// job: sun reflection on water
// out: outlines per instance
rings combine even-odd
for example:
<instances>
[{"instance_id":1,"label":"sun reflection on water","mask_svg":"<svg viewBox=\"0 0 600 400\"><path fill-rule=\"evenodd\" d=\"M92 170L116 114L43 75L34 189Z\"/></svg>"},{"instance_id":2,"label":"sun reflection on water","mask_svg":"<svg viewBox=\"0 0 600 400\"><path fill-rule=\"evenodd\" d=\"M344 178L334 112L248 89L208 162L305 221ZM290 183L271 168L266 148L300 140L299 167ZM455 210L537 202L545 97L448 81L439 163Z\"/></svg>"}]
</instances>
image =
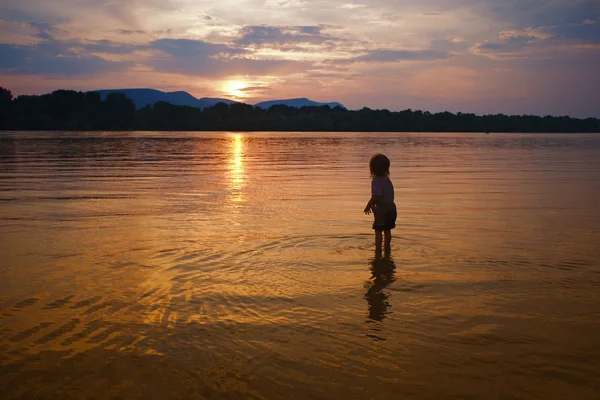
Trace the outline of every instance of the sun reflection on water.
<instances>
[{"instance_id":1,"label":"sun reflection on water","mask_svg":"<svg viewBox=\"0 0 600 400\"><path fill-rule=\"evenodd\" d=\"M232 134L231 150L231 154L229 167L230 179L230 188L232 192L232 201L237 202L242 202L244 199L242 191L245 185L245 170L243 158L244 158L244 137L240 134Z\"/></svg>"}]
</instances>

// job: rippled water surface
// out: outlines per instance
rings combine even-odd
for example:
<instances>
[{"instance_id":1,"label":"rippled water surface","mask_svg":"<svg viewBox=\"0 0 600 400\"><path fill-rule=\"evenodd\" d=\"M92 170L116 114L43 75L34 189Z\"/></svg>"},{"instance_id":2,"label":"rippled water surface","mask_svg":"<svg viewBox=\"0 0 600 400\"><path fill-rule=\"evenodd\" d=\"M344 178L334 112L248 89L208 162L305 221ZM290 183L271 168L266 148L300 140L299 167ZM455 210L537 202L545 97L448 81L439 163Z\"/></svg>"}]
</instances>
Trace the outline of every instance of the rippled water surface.
<instances>
[{"instance_id":1,"label":"rippled water surface","mask_svg":"<svg viewBox=\"0 0 600 400\"><path fill-rule=\"evenodd\" d=\"M289 133L45 133L0 132L0 391L4 399L32 398L377 399L597 399L600 388L600 135ZM368 159L376 151L390 156L399 217L389 257L375 258L371 218L361 212L369 196Z\"/></svg>"}]
</instances>

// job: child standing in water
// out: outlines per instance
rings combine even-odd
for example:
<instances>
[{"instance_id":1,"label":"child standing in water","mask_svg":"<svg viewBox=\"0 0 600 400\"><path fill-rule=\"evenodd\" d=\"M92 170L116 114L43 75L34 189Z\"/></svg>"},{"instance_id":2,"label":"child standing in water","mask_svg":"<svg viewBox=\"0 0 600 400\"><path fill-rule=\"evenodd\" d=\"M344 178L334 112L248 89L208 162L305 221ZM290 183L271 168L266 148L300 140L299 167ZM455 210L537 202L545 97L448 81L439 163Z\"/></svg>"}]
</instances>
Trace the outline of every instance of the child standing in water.
<instances>
[{"instance_id":1,"label":"child standing in water","mask_svg":"<svg viewBox=\"0 0 600 400\"><path fill-rule=\"evenodd\" d=\"M396 206L394 202L394 188L392 182L389 178L390 161L384 154L376 154L370 160L369 167L372 180L371 185L371 197L364 210L367 215L373 212L374 216L373 228L376 236L376 252L380 254L383 240L382 236L385 236L385 247L387 251L390 247L391 243L391 229L395 228L395 223L397 216Z\"/></svg>"}]
</instances>

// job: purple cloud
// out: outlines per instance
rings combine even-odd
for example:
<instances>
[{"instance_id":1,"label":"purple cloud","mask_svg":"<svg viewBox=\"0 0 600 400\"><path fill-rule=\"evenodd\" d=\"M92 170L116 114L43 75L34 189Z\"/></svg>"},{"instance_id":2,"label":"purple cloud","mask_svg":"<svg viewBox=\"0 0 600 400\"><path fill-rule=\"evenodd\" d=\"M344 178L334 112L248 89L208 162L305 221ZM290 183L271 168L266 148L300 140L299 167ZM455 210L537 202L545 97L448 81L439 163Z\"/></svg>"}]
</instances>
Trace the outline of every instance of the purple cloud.
<instances>
[{"instance_id":1,"label":"purple cloud","mask_svg":"<svg viewBox=\"0 0 600 400\"><path fill-rule=\"evenodd\" d=\"M243 46L250 45L254 45L273 44L278 45L304 43L316 44L334 41L343 41L343 39L324 34L322 31L325 26L277 26L262 25L258 26L247 26L243 28L241 37L235 41L235 44Z\"/></svg>"},{"instance_id":2,"label":"purple cloud","mask_svg":"<svg viewBox=\"0 0 600 400\"><path fill-rule=\"evenodd\" d=\"M444 59L450 56L446 52L434 50L390 50L381 49L377 50L371 50L366 54L343 61L347 63L358 62L385 62L408 61L415 61L438 60Z\"/></svg>"},{"instance_id":3,"label":"purple cloud","mask_svg":"<svg viewBox=\"0 0 600 400\"><path fill-rule=\"evenodd\" d=\"M132 64L125 62L117 62L109 61L93 55L83 55L75 53L62 43L47 43L36 46L20 46L5 44L0 44L0 67L6 74L18 74L52 76L74 76L87 75L124 70Z\"/></svg>"}]
</instances>

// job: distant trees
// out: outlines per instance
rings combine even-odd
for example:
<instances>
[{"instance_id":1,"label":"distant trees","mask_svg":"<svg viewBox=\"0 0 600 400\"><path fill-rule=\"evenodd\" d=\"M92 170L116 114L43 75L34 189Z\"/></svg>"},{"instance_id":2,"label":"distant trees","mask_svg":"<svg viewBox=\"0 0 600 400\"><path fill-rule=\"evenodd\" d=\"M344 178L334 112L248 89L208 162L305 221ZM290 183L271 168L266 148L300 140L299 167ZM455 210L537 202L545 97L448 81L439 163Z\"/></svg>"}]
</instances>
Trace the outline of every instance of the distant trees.
<instances>
[{"instance_id":1,"label":"distant trees","mask_svg":"<svg viewBox=\"0 0 600 400\"><path fill-rule=\"evenodd\" d=\"M103 101L99 93L62 90L39 96L19 96L14 98L9 90L0 87L0 129L28 130L183 130L298 131L393 131L498 132L600 132L600 120L596 118L579 119L564 117L498 114L479 116L470 113L430 112L411 109L395 112L365 108L351 112L341 107L330 108L326 106L296 108L278 104L266 110L240 103L231 104L219 103L203 110L186 106L175 106L162 101L137 110L133 101L121 93L111 93Z\"/></svg>"},{"instance_id":2,"label":"distant trees","mask_svg":"<svg viewBox=\"0 0 600 400\"><path fill-rule=\"evenodd\" d=\"M13 98L11 91L7 89L0 87L0 129L9 129L10 127L8 126L10 115L10 111Z\"/></svg>"},{"instance_id":3,"label":"distant trees","mask_svg":"<svg viewBox=\"0 0 600 400\"><path fill-rule=\"evenodd\" d=\"M13 99L9 90L0 87L0 129L33 130L130 130L135 129L136 108L132 100L120 93L110 94L102 101L99 93L93 92L86 93L67 90L59 90L39 96L19 96Z\"/></svg>"}]
</instances>

